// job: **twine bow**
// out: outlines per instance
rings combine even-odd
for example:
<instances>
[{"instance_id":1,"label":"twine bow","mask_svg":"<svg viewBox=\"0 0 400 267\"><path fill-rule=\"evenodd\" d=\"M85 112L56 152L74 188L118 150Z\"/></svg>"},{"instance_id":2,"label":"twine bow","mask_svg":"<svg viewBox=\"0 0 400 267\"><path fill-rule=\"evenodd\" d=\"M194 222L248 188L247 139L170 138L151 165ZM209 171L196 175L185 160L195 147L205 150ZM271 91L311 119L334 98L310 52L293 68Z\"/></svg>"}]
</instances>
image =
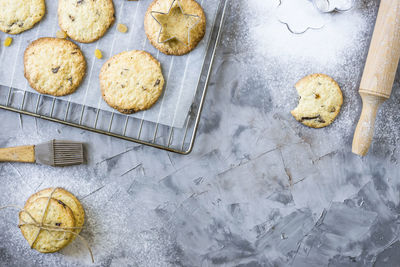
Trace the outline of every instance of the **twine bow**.
<instances>
[{"instance_id":1,"label":"twine bow","mask_svg":"<svg viewBox=\"0 0 400 267\"><path fill-rule=\"evenodd\" d=\"M81 236L73 231L74 230L82 229L82 227L56 227L52 225L46 224L44 222L46 218L46 214L49 206L50 205L50 201L54 193L58 188L54 188L50 194L40 222L34 219L34 217L25 209L15 205L9 205L0 207L0 211L7 208L14 208L19 210L19 214L24 213L30 217L33 222L26 222L21 218L22 223L17 225L20 227L26 225L33 226L38 228L38 231L33 241L30 245L31 249L32 249L40 234L42 230L46 231L51 235L53 234L50 232L60 232L64 233L64 237L68 233L80 238L80 239L85 245L89 252L91 257L92 263L94 263L94 259L92 251L86 239ZM64 238L56 239L57 240L61 240Z\"/></svg>"}]
</instances>

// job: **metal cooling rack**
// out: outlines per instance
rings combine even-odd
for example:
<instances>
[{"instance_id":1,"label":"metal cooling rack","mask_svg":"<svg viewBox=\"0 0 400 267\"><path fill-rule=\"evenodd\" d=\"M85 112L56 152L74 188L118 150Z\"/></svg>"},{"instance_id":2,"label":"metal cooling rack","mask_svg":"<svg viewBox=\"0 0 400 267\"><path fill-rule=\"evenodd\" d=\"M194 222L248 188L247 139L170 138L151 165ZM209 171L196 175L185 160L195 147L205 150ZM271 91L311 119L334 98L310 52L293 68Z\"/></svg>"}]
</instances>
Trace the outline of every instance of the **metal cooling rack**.
<instances>
[{"instance_id":1,"label":"metal cooling rack","mask_svg":"<svg viewBox=\"0 0 400 267\"><path fill-rule=\"evenodd\" d=\"M185 155L192 151L204 102L211 73L213 63L225 16L228 0L220 0L209 43L207 45L207 50L193 103L184 127L180 128L168 126L135 118L125 115L83 105L45 95L34 93L0 85L0 108L51 121L118 138Z\"/></svg>"}]
</instances>

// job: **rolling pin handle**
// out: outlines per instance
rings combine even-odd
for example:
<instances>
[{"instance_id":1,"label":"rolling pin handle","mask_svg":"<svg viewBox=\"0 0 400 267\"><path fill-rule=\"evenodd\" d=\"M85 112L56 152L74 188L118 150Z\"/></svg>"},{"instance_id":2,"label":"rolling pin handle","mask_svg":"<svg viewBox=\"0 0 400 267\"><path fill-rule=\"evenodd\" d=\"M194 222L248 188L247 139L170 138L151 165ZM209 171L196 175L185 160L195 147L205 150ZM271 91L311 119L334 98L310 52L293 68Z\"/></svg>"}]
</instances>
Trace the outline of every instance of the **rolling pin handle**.
<instances>
[{"instance_id":1,"label":"rolling pin handle","mask_svg":"<svg viewBox=\"0 0 400 267\"><path fill-rule=\"evenodd\" d=\"M352 151L356 154L363 156L367 154L370 145L373 137L374 127L376 115L379 107L383 101L390 97L400 57L400 0L381 0L375 27L371 42L365 67L360 85L360 92L363 102L363 108L361 117L356 129L354 138Z\"/></svg>"},{"instance_id":2,"label":"rolling pin handle","mask_svg":"<svg viewBox=\"0 0 400 267\"><path fill-rule=\"evenodd\" d=\"M380 106L386 99L385 97L380 97L375 95L360 93L362 98L363 104L362 112L358 123L356 129L354 136L352 148L353 153L361 156L365 156L368 152L370 146L374 135L374 129L376 117Z\"/></svg>"}]
</instances>

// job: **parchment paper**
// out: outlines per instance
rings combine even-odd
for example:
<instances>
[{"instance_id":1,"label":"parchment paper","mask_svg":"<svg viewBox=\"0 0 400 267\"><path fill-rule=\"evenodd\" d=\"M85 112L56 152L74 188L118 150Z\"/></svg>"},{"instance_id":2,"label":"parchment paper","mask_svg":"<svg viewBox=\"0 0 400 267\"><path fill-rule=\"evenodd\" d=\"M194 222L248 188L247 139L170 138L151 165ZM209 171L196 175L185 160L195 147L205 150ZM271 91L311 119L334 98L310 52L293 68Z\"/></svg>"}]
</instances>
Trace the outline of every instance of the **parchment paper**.
<instances>
[{"instance_id":1,"label":"parchment paper","mask_svg":"<svg viewBox=\"0 0 400 267\"><path fill-rule=\"evenodd\" d=\"M207 29L205 37L195 50L184 56L168 56L161 53L150 44L145 34L143 24L145 12L152 1L148 0L131 1L121 0L114 0L117 20L100 40L90 44L78 44L84 53L87 63L87 74L82 84L74 94L60 98L73 102L114 112L101 98L98 75L103 64L111 56L127 50L144 50L149 52L161 62L163 72L166 82L164 93L156 104L149 110L130 115L137 118L159 123L170 126L182 128L184 124L194 97L209 39L219 1L213 0L198 0L207 15ZM34 40L41 37L54 37L59 28L57 14L58 0L46 0L46 15L34 28L21 34L13 36L13 44L9 47L2 47L0 57L0 84L6 86L28 91L35 92L29 85L24 77L23 56L26 47ZM117 23L122 23L128 26L128 32L124 34L116 30ZM103 59L95 59L94 52L97 47L103 52ZM7 35L2 33L0 37L2 42Z\"/></svg>"}]
</instances>

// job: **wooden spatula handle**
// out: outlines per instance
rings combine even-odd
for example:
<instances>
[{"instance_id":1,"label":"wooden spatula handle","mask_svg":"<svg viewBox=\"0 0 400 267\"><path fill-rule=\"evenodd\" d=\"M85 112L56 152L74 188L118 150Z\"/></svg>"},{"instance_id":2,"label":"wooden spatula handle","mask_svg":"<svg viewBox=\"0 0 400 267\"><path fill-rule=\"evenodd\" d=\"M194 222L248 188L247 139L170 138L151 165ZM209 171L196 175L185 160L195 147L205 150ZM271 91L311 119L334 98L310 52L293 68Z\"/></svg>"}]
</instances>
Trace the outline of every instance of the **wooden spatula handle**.
<instances>
[{"instance_id":1,"label":"wooden spatula handle","mask_svg":"<svg viewBox=\"0 0 400 267\"><path fill-rule=\"evenodd\" d=\"M19 162L34 163L35 161L35 157L34 146L19 146L21 147L0 148L0 162Z\"/></svg>"},{"instance_id":2,"label":"wooden spatula handle","mask_svg":"<svg viewBox=\"0 0 400 267\"><path fill-rule=\"evenodd\" d=\"M353 141L353 153L363 156L367 154L372 140L374 129L376 114L381 104L390 97L400 57L400 0L381 0L381 2L375 27L359 91L363 101L363 108L361 117L356 129Z\"/></svg>"}]
</instances>

